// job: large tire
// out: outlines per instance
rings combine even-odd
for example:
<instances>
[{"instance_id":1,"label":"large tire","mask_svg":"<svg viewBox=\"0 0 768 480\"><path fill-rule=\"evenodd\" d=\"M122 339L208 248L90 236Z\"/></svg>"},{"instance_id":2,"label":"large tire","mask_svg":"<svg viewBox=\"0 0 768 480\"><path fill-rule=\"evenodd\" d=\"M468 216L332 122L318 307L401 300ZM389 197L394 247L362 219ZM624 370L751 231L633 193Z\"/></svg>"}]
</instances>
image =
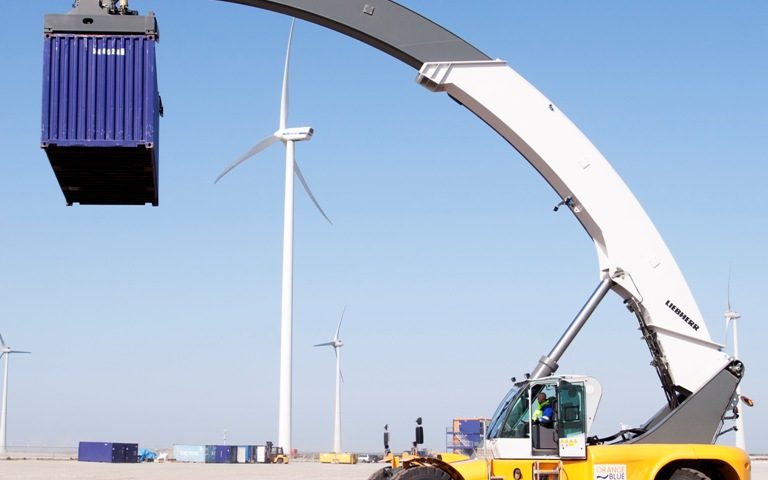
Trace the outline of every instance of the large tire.
<instances>
[{"instance_id":1,"label":"large tire","mask_svg":"<svg viewBox=\"0 0 768 480\"><path fill-rule=\"evenodd\" d=\"M673 472L669 478L669 480L711 480L709 476L697 470L689 468L679 468Z\"/></svg>"},{"instance_id":2,"label":"large tire","mask_svg":"<svg viewBox=\"0 0 768 480\"><path fill-rule=\"evenodd\" d=\"M392 480L452 480L451 476L446 472L438 468L431 466L426 466L423 465L415 467L401 470L395 474Z\"/></svg>"},{"instance_id":3,"label":"large tire","mask_svg":"<svg viewBox=\"0 0 768 480\"><path fill-rule=\"evenodd\" d=\"M368 477L368 480L388 480L392 478L393 474L392 468L389 465L376 471Z\"/></svg>"}]
</instances>

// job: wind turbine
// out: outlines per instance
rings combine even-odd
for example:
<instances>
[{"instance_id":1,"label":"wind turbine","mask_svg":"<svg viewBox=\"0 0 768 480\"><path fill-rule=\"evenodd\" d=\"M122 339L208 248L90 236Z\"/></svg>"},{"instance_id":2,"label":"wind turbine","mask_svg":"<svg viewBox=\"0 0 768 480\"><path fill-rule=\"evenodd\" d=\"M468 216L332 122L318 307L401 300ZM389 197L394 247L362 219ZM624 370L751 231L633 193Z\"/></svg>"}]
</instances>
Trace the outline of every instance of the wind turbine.
<instances>
[{"instance_id":1,"label":"wind turbine","mask_svg":"<svg viewBox=\"0 0 768 480\"><path fill-rule=\"evenodd\" d=\"M291 452L292 386L292 316L293 294L293 273L294 175L297 176L311 200L326 220L332 224L312 193L295 160L295 142L312 139L313 128L307 127L287 128L288 106L288 80L291 45L295 19L291 23L285 60L280 106L279 127L273 134L261 140L230 165L216 178L215 183L237 166L278 141L283 142L286 148L285 168L284 217L282 278L281 325L279 420L278 437L278 444L286 452Z\"/></svg>"},{"instance_id":2,"label":"wind turbine","mask_svg":"<svg viewBox=\"0 0 768 480\"><path fill-rule=\"evenodd\" d=\"M338 454L341 453L341 430L340 407L340 384L343 378L340 368L340 349L343 345L343 343L339 337L340 328L346 308L345 307L339 320L334 338L329 342L317 344L314 347L325 346L333 346L336 357L336 387L335 404L334 427L334 453Z\"/></svg>"},{"instance_id":3,"label":"wind turbine","mask_svg":"<svg viewBox=\"0 0 768 480\"><path fill-rule=\"evenodd\" d=\"M732 323L733 329L733 359L739 360L738 341L738 337L736 321L741 318L740 314L732 310L730 299L730 273L728 283L727 306L727 310L724 314L726 325L726 334L729 327ZM742 410L737 408L738 414L735 420L735 446L746 451L744 427L744 422ZM743 400L746 404L751 406L751 400L746 397L742 397L741 392L741 385L739 384L736 389L735 393L736 399L736 405L738 408L739 402Z\"/></svg>"},{"instance_id":4,"label":"wind turbine","mask_svg":"<svg viewBox=\"0 0 768 480\"><path fill-rule=\"evenodd\" d=\"M8 366L9 358L11 353L23 353L28 354L32 352L13 350L11 347L7 346L1 334L0 335L0 358L5 357L4 372L3 389L2 404L0 412L0 454L6 454L7 405L8 385Z\"/></svg>"}]
</instances>

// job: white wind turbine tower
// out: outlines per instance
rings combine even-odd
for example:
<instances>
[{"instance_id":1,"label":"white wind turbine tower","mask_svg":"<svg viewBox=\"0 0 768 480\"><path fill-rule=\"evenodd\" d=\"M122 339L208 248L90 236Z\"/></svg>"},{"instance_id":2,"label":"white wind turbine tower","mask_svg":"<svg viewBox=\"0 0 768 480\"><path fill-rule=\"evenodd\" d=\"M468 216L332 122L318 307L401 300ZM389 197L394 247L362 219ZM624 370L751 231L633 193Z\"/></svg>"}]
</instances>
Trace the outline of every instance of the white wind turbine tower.
<instances>
[{"instance_id":1,"label":"white wind turbine tower","mask_svg":"<svg viewBox=\"0 0 768 480\"><path fill-rule=\"evenodd\" d=\"M341 429L340 406L340 384L343 379L340 367L340 349L343 345L343 343L339 337L340 328L346 308L345 307L338 323L335 335L332 341L318 344L314 347L325 346L333 346L336 358L336 381L335 404L334 427L334 453L338 454L341 453Z\"/></svg>"},{"instance_id":2,"label":"white wind turbine tower","mask_svg":"<svg viewBox=\"0 0 768 480\"><path fill-rule=\"evenodd\" d=\"M730 300L730 275L728 289L727 310L724 314L726 325L726 334L730 323L733 327L733 358L738 361L739 358L738 343L737 324L736 320L741 318L740 314L732 310ZM743 413L743 409L739 408L737 417L735 420L736 429L734 433L735 437L735 446L746 451ZM739 384L735 392L736 400L737 407L742 399L741 390L741 385Z\"/></svg>"},{"instance_id":3,"label":"white wind turbine tower","mask_svg":"<svg viewBox=\"0 0 768 480\"><path fill-rule=\"evenodd\" d=\"M10 354L15 353L23 353L28 354L32 352L13 350L11 347L7 346L1 334L0 335L0 359L5 355L4 373L3 388L2 403L0 413L0 454L6 454L6 448L7 410L8 381L8 366Z\"/></svg>"},{"instance_id":4,"label":"white wind turbine tower","mask_svg":"<svg viewBox=\"0 0 768 480\"><path fill-rule=\"evenodd\" d=\"M291 44L295 19L291 23L285 60L280 109L279 126L276 131L256 144L230 165L217 177L215 183L234 168L279 140L286 145L285 168L284 216L282 286L281 321L280 380L278 444L287 453L291 452L292 388L292 316L293 294L293 259L294 175L297 176L313 203L328 222L333 224L320 206L310 189L295 160L295 142L310 139L314 130L310 127L287 128L288 106L288 79Z\"/></svg>"}]
</instances>

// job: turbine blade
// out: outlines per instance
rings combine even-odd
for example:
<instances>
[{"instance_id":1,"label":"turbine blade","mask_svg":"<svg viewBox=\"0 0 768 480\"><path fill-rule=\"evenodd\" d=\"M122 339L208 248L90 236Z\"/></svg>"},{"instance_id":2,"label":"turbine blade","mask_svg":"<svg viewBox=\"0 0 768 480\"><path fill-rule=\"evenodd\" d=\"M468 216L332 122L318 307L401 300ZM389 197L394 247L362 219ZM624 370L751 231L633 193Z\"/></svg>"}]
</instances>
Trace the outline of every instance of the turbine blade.
<instances>
[{"instance_id":1,"label":"turbine blade","mask_svg":"<svg viewBox=\"0 0 768 480\"><path fill-rule=\"evenodd\" d=\"M727 306L729 313L731 310L730 293L731 273L731 267L729 266L728 280L727 287Z\"/></svg>"},{"instance_id":2,"label":"turbine blade","mask_svg":"<svg viewBox=\"0 0 768 480\"><path fill-rule=\"evenodd\" d=\"M280 139L276 136L272 135L263 139L246 152L234 162L227 167L216 179L213 183L218 183L219 180L236 167L254 155L267 148Z\"/></svg>"},{"instance_id":3,"label":"turbine blade","mask_svg":"<svg viewBox=\"0 0 768 480\"><path fill-rule=\"evenodd\" d=\"M340 319L338 323L336 333L334 339L334 340L338 340L339 338L340 327L346 310L347 306L345 305L342 312Z\"/></svg>"},{"instance_id":4,"label":"turbine blade","mask_svg":"<svg viewBox=\"0 0 768 480\"><path fill-rule=\"evenodd\" d=\"M6 346L6 344L2 336L2 334L0 334L0 344L2 344L2 346Z\"/></svg>"},{"instance_id":5,"label":"turbine blade","mask_svg":"<svg viewBox=\"0 0 768 480\"><path fill-rule=\"evenodd\" d=\"M299 179L309 197L322 215L328 222L329 224L333 225L333 223L326 214L321 207L313 194L306 181L297 163L294 159L294 170L296 175Z\"/></svg>"},{"instance_id":6,"label":"turbine blade","mask_svg":"<svg viewBox=\"0 0 768 480\"><path fill-rule=\"evenodd\" d=\"M22 353L29 354L33 352L27 351L22 351L12 350L8 352L11 353Z\"/></svg>"},{"instance_id":7,"label":"turbine blade","mask_svg":"<svg viewBox=\"0 0 768 480\"><path fill-rule=\"evenodd\" d=\"M342 373L340 369L339 372L339 374L341 382L344 383L344 378Z\"/></svg>"},{"instance_id":8,"label":"turbine blade","mask_svg":"<svg viewBox=\"0 0 768 480\"><path fill-rule=\"evenodd\" d=\"M6 351L5 353L4 351L0 353L0 358L1 360L4 355L5 355Z\"/></svg>"},{"instance_id":9,"label":"turbine blade","mask_svg":"<svg viewBox=\"0 0 768 480\"><path fill-rule=\"evenodd\" d=\"M324 343L316 344L313 346L317 347L322 346L330 346L334 345L334 342L328 342Z\"/></svg>"},{"instance_id":10,"label":"turbine blade","mask_svg":"<svg viewBox=\"0 0 768 480\"><path fill-rule=\"evenodd\" d=\"M288 42L285 59L284 71L281 95L280 118L279 126L281 130L286 128L287 123L289 98L288 97L288 88L289 68L291 48L292 39L295 22L295 17L292 21L289 33Z\"/></svg>"}]
</instances>

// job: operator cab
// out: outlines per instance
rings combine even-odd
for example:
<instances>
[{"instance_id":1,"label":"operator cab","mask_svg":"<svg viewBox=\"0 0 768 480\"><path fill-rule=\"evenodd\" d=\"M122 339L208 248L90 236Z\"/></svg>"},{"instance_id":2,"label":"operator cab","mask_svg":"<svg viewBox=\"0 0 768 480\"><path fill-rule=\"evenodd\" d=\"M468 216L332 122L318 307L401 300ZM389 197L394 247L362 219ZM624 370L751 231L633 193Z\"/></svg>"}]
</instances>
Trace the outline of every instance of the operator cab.
<instances>
[{"instance_id":1,"label":"operator cab","mask_svg":"<svg viewBox=\"0 0 768 480\"><path fill-rule=\"evenodd\" d=\"M516 384L505 397L498 408L491 421L486 440L491 448L495 458L528 458L541 457L586 458L586 439L593 422L602 391L599 381L591 377L579 376L551 376L535 380L527 380ZM552 409L551 418L541 417L541 412L548 406Z\"/></svg>"}]
</instances>

